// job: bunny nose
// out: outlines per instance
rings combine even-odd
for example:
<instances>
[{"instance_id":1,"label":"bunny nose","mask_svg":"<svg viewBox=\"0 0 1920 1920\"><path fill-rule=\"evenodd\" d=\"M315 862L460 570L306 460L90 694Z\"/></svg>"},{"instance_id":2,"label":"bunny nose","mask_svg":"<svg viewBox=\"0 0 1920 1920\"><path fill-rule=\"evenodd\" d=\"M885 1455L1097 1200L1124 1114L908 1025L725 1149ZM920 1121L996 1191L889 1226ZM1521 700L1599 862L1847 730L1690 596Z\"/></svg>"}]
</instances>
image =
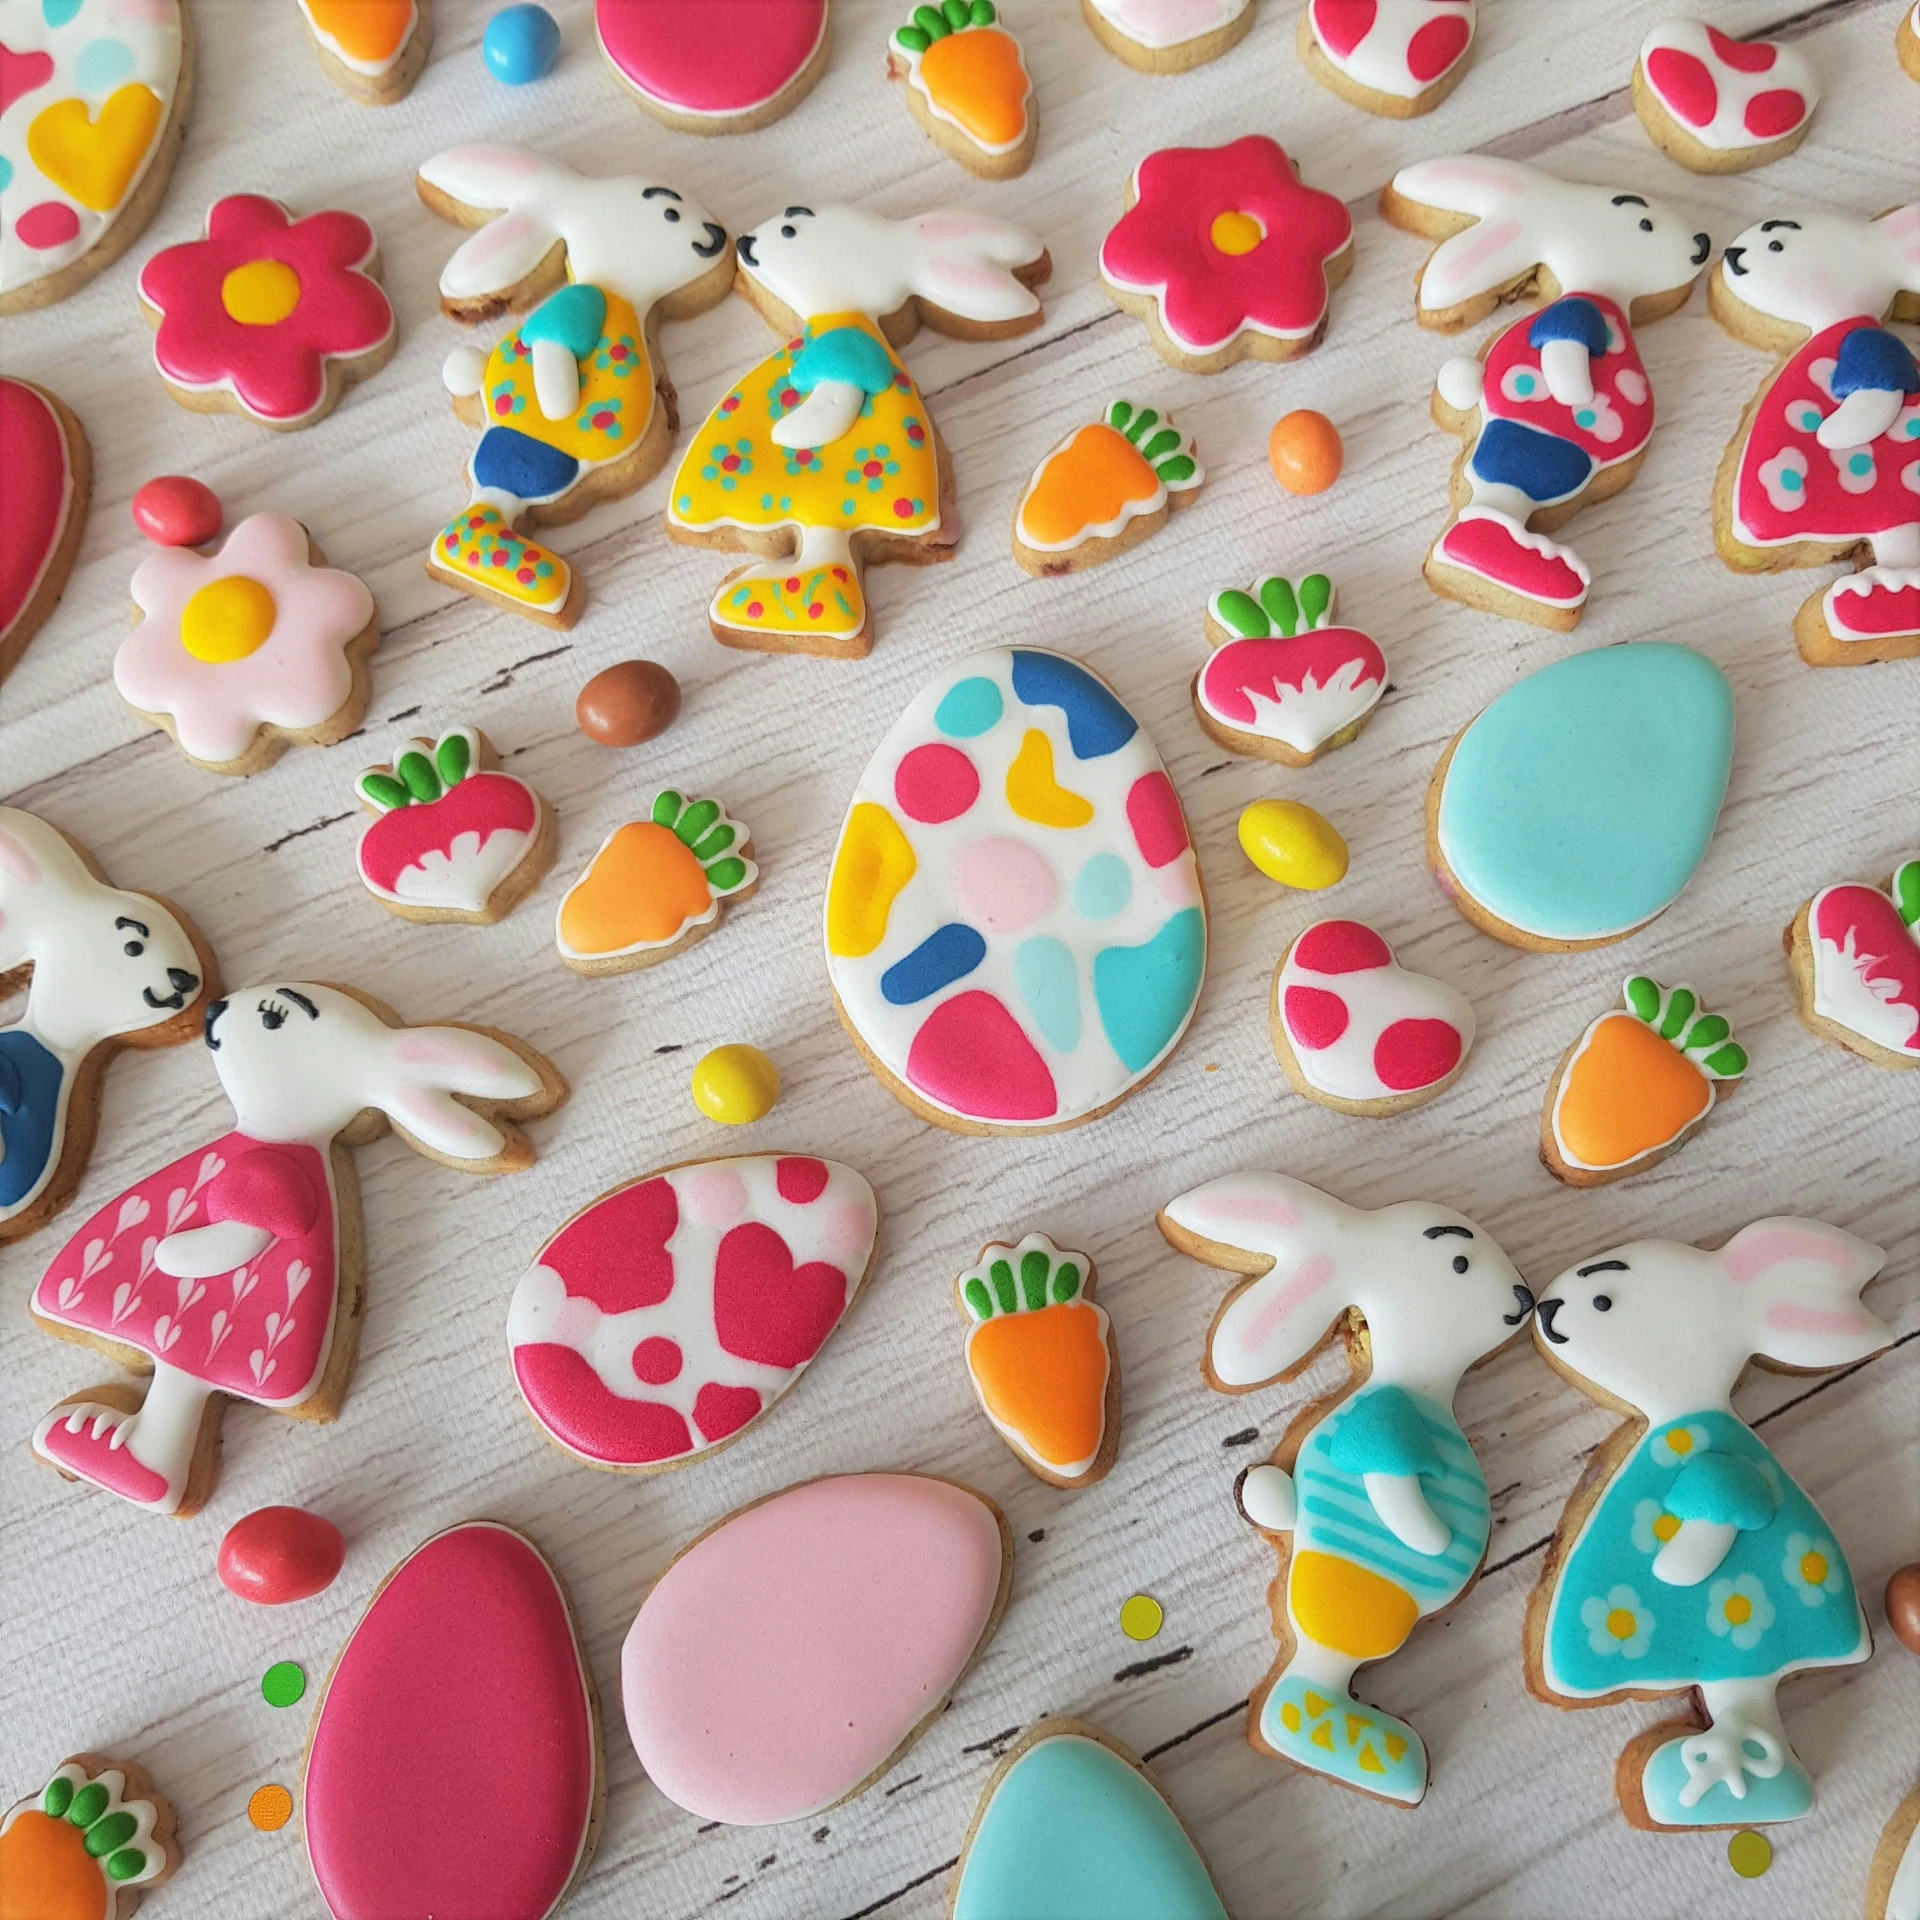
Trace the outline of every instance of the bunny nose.
<instances>
[{"instance_id":1,"label":"bunny nose","mask_svg":"<svg viewBox=\"0 0 1920 1920\"><path fill-rule=\"evenodd\" d=\"M1711 236L1702 230L1694 235L1695 249L1691 263L1697 266L1704 264L1711 252Z\"/></svg>"},{"instance_id":2,"label":"bunny nose","mask_svg":"<svg viewBox=\"0 0 1920 1920\"><path fill-rule=\"evenodd\" d=\"M710 259L717 257L726 244L726 233L724 228L711 221L703 222L707 238L704 243L694 243L693 250L699 257Z\"/></svg>"},{"instance_id":3,"label":"bunny nose","mask_svg":"<svg viewBox=\"0 0 1920 1920\"><path fill-rule=\"evenodd\" d=\"M1503 1323L1511 1326L1517 1326L1535 1311L1535 1299L1530 1289L1522 1283L1515 1283L1512 1289L1518 1303L1516 1311L1503 1316Z\"/></svg>"},{"instance_id":4,"label":"bunny nose","mask_svg":"<svg viewBox=\"0 0 1920 1920\"><path fill-rule=\"evenodd\" d=\"M754 254L755 236L750 233L739 235L735 245L738 256L743 263L749 267L757 267L757 261Z\"/></svg>"},{"instance_id":5,"label":"bunny nose","mask_svg":"<svg viewBox=\"0 0 1920 1920\"><path fill-rule=\"evenodd\" d=\"M1554 1344L1565 1344L1570 1337L1554 1328L1554 1317L1565 1304L1561 1298L1549 1297L1538 1301L1536 1311L1539 1322L1546 1338Z\"/></svg>"},{"instance_id":6,"label":"bunny nose","mask_svg":"<svg viewBox=\"0 0 1920 1920\"><path fill-rule=\"evenodd\" d=\"M217 1050L220 1044L214 1033L216 1023L228 1008L229 1001L223 997L209 1003L205 1011L204 1020L204 1035L207 1046L211 1049Z\"/></svg>"},{"instance_id":7,"label":"bunny nose","mask_svg":"<svg viewBox=\"0 0 1920 1920\"><path fill-rule=\"evenodd\" d=\"M1727 271L1736 276L1744 275L1748 270L1745 263L1746 248L1739 246L1730 246L1725 250L1724 261Z\"/></svg>"},{"instance_id":8,"label":"bunny nose","mask_svg":"<svg viewBox=\"0 0 1920 1920\"><path fill-rule=\"evenodd\" d=\"M169 967L168 972L169 983L177 991L184 994L194 991L199 985L198 977L190 971L176 967Z\"/></svg>"}]
</instances>

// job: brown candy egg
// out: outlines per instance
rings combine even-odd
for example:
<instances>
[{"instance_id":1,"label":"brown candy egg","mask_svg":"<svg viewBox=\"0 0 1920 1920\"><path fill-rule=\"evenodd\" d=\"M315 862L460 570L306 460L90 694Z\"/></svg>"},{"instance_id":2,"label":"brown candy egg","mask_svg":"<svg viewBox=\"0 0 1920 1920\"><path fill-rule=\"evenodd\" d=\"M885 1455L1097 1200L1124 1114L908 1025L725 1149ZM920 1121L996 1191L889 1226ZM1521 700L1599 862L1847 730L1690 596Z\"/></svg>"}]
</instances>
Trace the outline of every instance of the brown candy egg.
<instances>
[{"instance_id":1,"label":"brown candy egg","mask_svg":"<svg viewBox=\"0 0 1920 1920\"><path fill-rule=\"evenodd\" d=\"M609 747L630 747L646 742L666 730L678 716L682 693L672 673L656 662L637 660L618 663L597 673L582 687L576 702L576 720L581 731L596 742Z\"/></svg>"},{"instance_id":2,"label":"brown candy egg","mask_svg":"<svg viewBox=\"0 0 1920 1920\"><path fill-rule=\"evenodd\" d=\"M1920 1561L1898 1568L1889 1579L1885 1593L1886 1614L1892 1631L1905 1647L1920 1656Z\"/></svg>"}]
</instances>

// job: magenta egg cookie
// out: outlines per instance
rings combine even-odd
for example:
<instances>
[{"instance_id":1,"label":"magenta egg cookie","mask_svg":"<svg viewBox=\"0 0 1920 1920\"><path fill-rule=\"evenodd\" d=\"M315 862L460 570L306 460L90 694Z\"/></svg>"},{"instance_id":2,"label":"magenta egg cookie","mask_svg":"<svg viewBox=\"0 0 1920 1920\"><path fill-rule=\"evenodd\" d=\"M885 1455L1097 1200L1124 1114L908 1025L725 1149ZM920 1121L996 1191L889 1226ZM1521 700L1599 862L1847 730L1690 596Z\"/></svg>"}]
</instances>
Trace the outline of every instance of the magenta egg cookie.
<instances>
[{"instance_id":1,"label":"magenta egg cookie","mask_svg":"<svg viewBox=\"0 0 1920 1920\"><path fill-rule=\"evenodd\" d=\"M595 24L600 47L611 68L646 110L670 127L702 135L751 131L779 119L810 91L827 65L829 34L829 0L645 0L595 0Z\"/></svg>"},{"instance_id":2,"label":"magenta egg cookie","mask_svg":"<svg viewBox=\"0 0 1920 1920\"><path fill-rule=\"evenodd\" d=\"M30 382L0 376L0 462L8 476L6 511L0 518L0 682L56 606L78 553L90 503L92 466L89 442L79 419L56 395Z\"/></svg>"},{"instance_id":3,"label":"magenta egg cookie","mask_svg":"<svg viewBox=\"0 0 1920 1920\"><path fill-rule=\"evenodd\" d=\"M1151 739L1104 679L1059 653L1019 648L987 650L950 666L918 695L878 748L855 793L831 867L825 921L828 972L844 1024L885 1086L918 1114L956 1132L1052 1131L1095 1118L1164 1066L1191 1020L1206 966L1208 915L1183 810Z\"/></svg>"},{"instance_id":4,"label":"magenta egg cookie","mask_svg":"<svg viewBox=\"0 0 1920 1920\"><path fill-rule=\"evenodd\" d=\"M530 1412L549 1438L588 1465L648 1472L684 1465L730 1443L772 1409L830 1337L872 1271L878 1226L876 1197L864 1177L838 1162L803 1156L765 1154L687 1163L620 1185L581 1210L543 1245L515 1288L507 1320L514 1376Z\"/></svg>"}]
</instances>

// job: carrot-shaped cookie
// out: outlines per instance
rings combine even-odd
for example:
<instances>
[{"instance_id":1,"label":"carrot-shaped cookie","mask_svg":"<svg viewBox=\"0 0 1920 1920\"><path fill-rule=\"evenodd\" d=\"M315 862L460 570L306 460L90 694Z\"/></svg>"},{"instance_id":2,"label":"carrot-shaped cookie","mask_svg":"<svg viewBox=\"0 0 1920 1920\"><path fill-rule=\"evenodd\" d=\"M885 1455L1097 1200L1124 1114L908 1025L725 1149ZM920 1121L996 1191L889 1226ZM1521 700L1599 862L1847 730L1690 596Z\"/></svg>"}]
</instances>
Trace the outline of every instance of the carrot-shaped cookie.
<instances>
[{"instance_id":1,"label":"carrot-shaped cookie","mask_svg":"<svg viewBox=\"0 0 1920 1920\"><path fill-rule=\"evenodd\" d=\"M1077 428L1048 453L1032 476L1016 511L1013 532L1014 559L1028 572L1046 578L1091 568L1142 542L1164 526L1171 512L1196 499L1206 477L1192 441L1167 415L1124 399L1113 402L1104 420Z\"/></svg>"},{"instance_id":2,"label":"carrot-shaped cookie","mask_svg":"<svg viewBox=\"0 0 1920 1920\"><path fill-rule=\"evenodd\" d=\"M1032 83L1019 42L999 20L994 0L944 0L914 7L910 20L895 30L889 44L889 76L907 80L909 108L915 120L948 155L981 178L1006 179L1024 173L1032 161L1037 125Z\"/></svg>"},{"instance_id":3,"label":"carrot-shaped cookie","mask_svg":"<svg viewBox=\"0 0 1920 1920\"><path fill-rule=\"evenodd\" d=\"M41 1792L14 1805L0 1821L0 1914L25 1920L125 1920L139 1904L141 1891L170 1878L182 1857L173 1837L173 1812L168 1803L152 1791L139 1767L82 1753L62 1762Z\"/></svg>"}]
</instances>

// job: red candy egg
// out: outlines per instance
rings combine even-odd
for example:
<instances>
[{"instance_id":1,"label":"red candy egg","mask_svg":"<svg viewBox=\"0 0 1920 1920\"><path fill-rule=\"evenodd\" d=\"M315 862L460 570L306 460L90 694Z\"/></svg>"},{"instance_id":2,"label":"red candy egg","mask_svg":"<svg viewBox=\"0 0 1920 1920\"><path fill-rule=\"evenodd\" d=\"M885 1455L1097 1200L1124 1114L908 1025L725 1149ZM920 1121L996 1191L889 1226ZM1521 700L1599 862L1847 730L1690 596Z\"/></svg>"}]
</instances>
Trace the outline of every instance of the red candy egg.
<instances>
[{"instance_id":1,"label":"red candy egg","mask_svg":"<svg viewBox=\"0 0 1920 1920\"><path fill-rule=\"evenodd\" d=\"M280 1605L308 1598L326 1589L338 1575L345 1556L345 1539L332 1522L294 1506L262 1508L238 1521L222 1539L217 1564L220 1581L239 1598L261 1605Z\"/></svg>"},{"instance_id":2,"label":"red candy egg","mask_svg":"<svg viewBox=\"0 0 1920 1920\"><path fill-rule=\"evenodd\" d=\"M215 538L220 530L224 512L218 496L206 485L188 476L172 475L152 479L137 491L132 502L133 517L142 533L157 545L172 547L201 545Z\"/></svg>"}]
</instances>

